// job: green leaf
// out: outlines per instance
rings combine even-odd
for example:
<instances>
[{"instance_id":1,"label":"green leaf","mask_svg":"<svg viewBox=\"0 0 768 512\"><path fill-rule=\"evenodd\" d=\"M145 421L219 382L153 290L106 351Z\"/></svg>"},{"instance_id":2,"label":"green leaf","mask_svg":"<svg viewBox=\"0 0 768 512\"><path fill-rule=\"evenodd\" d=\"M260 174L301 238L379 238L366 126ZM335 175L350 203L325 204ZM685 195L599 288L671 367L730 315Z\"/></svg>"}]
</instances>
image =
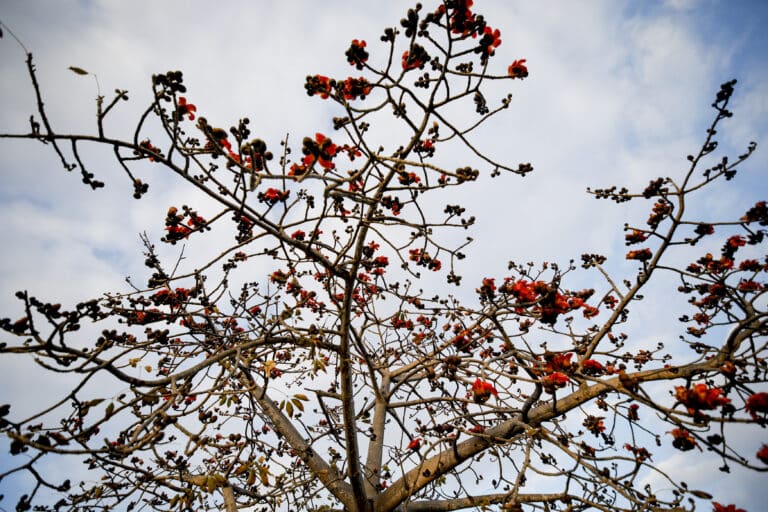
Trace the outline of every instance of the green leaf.
<instances>
[{"instance_id":1,"label":"green leaf","mask_svg":"<svg viewBox=\"0 0 768 512\"><path fill-rule=\"evenodd\" d=\"M85 70L79 67L74 66L70 66L68 69L79 75L87 75L90 73Z\"/></svg>"}]
</instances>

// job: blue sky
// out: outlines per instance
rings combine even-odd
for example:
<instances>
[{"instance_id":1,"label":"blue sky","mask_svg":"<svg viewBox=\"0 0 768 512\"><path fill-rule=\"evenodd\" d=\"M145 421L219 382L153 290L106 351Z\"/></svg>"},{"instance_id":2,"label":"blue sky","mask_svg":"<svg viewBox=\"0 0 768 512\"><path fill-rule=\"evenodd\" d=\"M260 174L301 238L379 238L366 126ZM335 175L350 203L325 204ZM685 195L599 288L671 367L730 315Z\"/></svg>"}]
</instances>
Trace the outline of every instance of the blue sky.
<instances>
[{"instance_id":1,"label":"blue sky","mask_svg":"<svg viewBox=\"0 0 768 512\"><path fill-rule=\"evenodd\" d=\"M696 151L711 117L709 106L720 83L736 77L739 81L733 107L736 116L722 129L721 152L738 155L750 140L765 143L768 123L768 2L706 0L550 2L476 0L475 9L501 30L503 43L495 60L501 71L514 59L527 58L532 76L497 94L513 92L512 106L477 135L478 146L508 163L531 162L537 171L523 179L511 177L500 183L483 180L467 193L483 200L469 206L479 220L465 273L468 283L476 283L490 267L500 275L509 259L566 262L586 251L608 254L612 271L630 273L635 266L623 260L623 223L642 220L647 205L616 206L587 197L584 188L615 184L641 186L657 176L680 174L685 168L685 155ZM58 131L93 132L96 88L93 78L74 75L67 66L77 66L97 74L102 92L128 88L132 101L121 105L106 129L124 136L150 96L150 75L172 69L184 70L189 98L208 119L225 126L247 114L254 132L274 146L288 133L295 144L305 135L329 130L332 104L307 97L302 86L307 74L349 75L344 52L352 38L367 39L373 58L383 26L395 26L410 4L402 1L244 2L167 1L159 2L0 0L0 17L34 54L52 122ZM12 291L24 288L55 301L71 302L125 287L125 275L142 275L140 232L159 239L167 206L185 202L187 192L162 175L150 178L151 194L141 203L130 198L130 184L111 164L108 152L92 152L92 167L108 188L95 194L61 169L53 152L38 144L0 141L0 236L5 241L0 268L0 307L3 317L17 314ZM0 43L0 132L23 131L34 106L21 52L7 33ZM703 457L668 463L695 466L688 479L712 485L722 502L736 502L751 512L759 511L768 497L763 475L722 474ZM714 213L739 210L766 196L768 152L760 148L731 186L704 197L698 208ZM0 382L14 396L27 391L28 376L8 367ZM670 322L653 321L653 336L664 336ZM382 145L400 144L382 132Z\"/></svg>"}]
</instances>

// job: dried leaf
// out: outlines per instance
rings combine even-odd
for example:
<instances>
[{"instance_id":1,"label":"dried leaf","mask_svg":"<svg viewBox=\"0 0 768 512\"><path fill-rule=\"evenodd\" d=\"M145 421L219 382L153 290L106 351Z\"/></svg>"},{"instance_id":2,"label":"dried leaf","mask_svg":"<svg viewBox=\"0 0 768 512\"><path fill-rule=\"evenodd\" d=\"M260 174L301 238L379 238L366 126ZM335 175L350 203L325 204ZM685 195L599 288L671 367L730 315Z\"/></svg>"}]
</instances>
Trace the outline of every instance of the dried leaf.
<instances>
[{"instance_id":1,"label":"dried leaf","mask_svg":"<svg viewBox=\"0 0 768 512\"><path fill-rule=\"evenodd\" d=\"M89 73L85 70L79 67L74 66L70 66L68 69L79 75L88 75Z\"/></svg>"}]
</instances>

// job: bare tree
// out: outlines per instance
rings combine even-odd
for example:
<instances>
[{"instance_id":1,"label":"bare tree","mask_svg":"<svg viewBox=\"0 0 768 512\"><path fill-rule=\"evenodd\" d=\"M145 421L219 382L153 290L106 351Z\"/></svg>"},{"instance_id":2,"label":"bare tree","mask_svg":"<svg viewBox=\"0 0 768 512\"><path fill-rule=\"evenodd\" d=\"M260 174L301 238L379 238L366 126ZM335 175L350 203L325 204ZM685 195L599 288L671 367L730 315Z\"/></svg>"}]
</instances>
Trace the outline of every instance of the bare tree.
<instances>
[{"instance_id":1,"label":"bare tree","mask_svg":"<svg viewBox=\"0 0 768 512\"><path fill-rule=\"evenodd\" d=\"M725 186L756 145L738 157L714 159L716 129L728 116L735 80L722 85L713 104L715 114L702 145L679 176L656 178L642 191L613 187L591 190L598 199L651 201L649 216L625 227L628 259L638 261L635 274L610 276L600 254L584 254L580 265L510 263L498 273L464 287L460 274L465 244L450 233L473 225L472 201L445 204L454 189L476 180L532 172L531 164L508 165L482 153L473 142L474 129L510 106L511 95L490 101L483 93L491 82L523 80L529 73L524 58L494 72L493 59L500 32L472 9L472 0L445 0L436 10L410 9L398 28L387 28L381 38L388 50L379 67L370 66L367 42L353 39L345 55L359 77L307 76L306 93L337 104L334 133L305 136L299 149L254 137L246 117L227 130L198 114L178 70L153 76L153 99L128 136L112 136L103 121L128 96L98 97L96 131L86 135L58 133L48 120L31 53L26 62L38 106L27 130L0 138L38 140L57 153L66 171L77 171L91 189L104 186L79 152L87 144L109 148L140 199L148 190L147 176L161 168L200 192L202 204L170 206L161 243L176 244L216 234L229 237L216 256L188 270L181 261L161 262L152 239L144 237L149 280L130 289L66 307L17 292L23 313L0 323L6 333L0 353L37 362L40 371L67 374L78 380L62 399L25 418L14 414L13 404L0 406L0 426L18 463L0 477L29 472L34 485L19 499L16 510L183 510L444 511L497 506L505 510L689 510L697 499L713 498L665 473L652 459L657 446L712 452L726 470L734 464L765 472L768 446L756 446L757 453L739 453L729 441L734 424L757 431L767 424L765 275L768 260L743 256L763 243L768 211L763 201L723 219L691 218L688 206L700 190ZM659 346L640 346L620 331L649 282L664 274L675 277L670 290L691 308L679 343L690 349L687 355ZM52 457L85 460L95 482L53 481L39 468ZM387 149L371 139L372 127L395 118L401 146ZM569 290L568 274L579 271L594 276L594 289ZM722 236L720 255L698 252L700 239ZM455 120L469 107L477 119L466 127ZM638 484L648 474L665 483L659 489ZM46 506L47 490L59 494L60 501ZM456 166L459 149L467 160Z\"/></svg>"}]
</instances>

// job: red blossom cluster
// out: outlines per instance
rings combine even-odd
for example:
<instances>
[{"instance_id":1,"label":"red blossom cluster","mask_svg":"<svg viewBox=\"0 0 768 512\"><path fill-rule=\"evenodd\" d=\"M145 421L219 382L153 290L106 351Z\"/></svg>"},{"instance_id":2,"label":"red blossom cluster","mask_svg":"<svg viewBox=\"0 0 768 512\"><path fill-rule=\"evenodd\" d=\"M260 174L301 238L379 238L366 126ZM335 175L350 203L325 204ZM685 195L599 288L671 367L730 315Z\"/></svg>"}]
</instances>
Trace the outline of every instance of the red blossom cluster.
<instances>
[{"instance_id":1,"label":"red blossom cluster","mask_svg":"<svg viewBox=\"0 0 768 512\"><path fill-rule=\"evenodd\" d=\"M474 401L479 404L485 403L489 399L491 395L498 397L498 393L495 387L490 382L477 378L472 385L471 389Z\"/></svg>"},{"instance_id":2,"label":"red blossom cluster","mask_svg":"<svg viewBox=\"0 0 768 512\"><path fill-rule=\"evenodd\" d=\"M173 290L169 288L164 288L153 294L150 298L156 306L165 305L170 306L172 314L178 310L192 297L196 296L197 292L195 288L191 290L186 288L178 287Z\"/></svg>"},{"instance_id":3,"label":"red blossom cluster","mask_svg":"<svg viewBox=\"0 0 768 512\"><path fill-rule=\"evenodd\" d=\"M280 190L273 188L269 188L265 191L259 192L257 196L259 202L263 202L271 206L280 202L285 202L290 195L290 191L286 190Z\"/></svg>"},{"instance_id":4,"label":"red blossom cluster","mask_svg":"<svg viewBox=\"0 0 768 512\"><path fill-rule=\"evenodd\" d=\"M167 315L155 307L141 311L135 311L130 315L129 320L133 323L141 325L145 325L151 323L152 323L167 319Z\"/></svg>"},{"instance_id":5,"label":"red blossom cluster","mask_svg":"<svg viewBox=\"0 0 768 512\"><path fill-rule=\"evenodd\" d=\"M421 445L421 438L416 437L412 439L407 446L407 450L415 451L419 450L419 449Z\"/></svg>"},{"instance_id":6,"label":"red blossom cluster","mask_svg":"<svg viewBox=\"0 0 768 512\"><path fill-rule=\"evenodd\" d=\"M714 234L714 226L706 223L702 223L697 225L694 231L697 235L704 236L710 235Z\"/></svg>"},{"instance_id":7,"label":"red blossom cluster","mask_svg":"<svg viewBox=\"0 0 768 512\"><path fill-rule=\"evenodd\" d=\"M656 229L664 219L668 217L673 212L673 205L668 201L664 200L660 200L654 204L652 211L646 223L653 229Z\"/></svg>"},{"instance_id":8,"label":"red blossom cluster","mask_svg":"<svg viewBox=\"0 0 768 512\"><path fill-rule=\"evenodd\" d=\"M519 79L523 79L529 75L528 67L525 65L526 59L519 59L514 61L508 68L508 75L514 78Z\"/></svg>"},{"instance_id":9,"label":"red blossom cluster","mask_svg":"<svg viewBox=\"0 0 768 512\"><path fill-rule=\"evenodd\" d=\"M399 329L404 328L408 330L412 330L414 328L414 324L412 320L406 318L401 314L395 314L391 319L391 324L395 329Z\"/></svg>"},{"instance_id":10,"label":"red blossom cluster","mask_svg":"<svg viewBox=\"0 0 768 512\"><path fill-rule=\"evenodd\" d=\"M318 132L315 136L314 140L308 137L303 138L302 149L303 157L300 164L294 163L291 167L288 174L290 176L301 176L311 170L316 163L321 166L324 170L330 170L336 167L332 160L336 156L339 149L337 145L333 143L331 139Z\"/></svg>"},{"instance_id":11,"label":"red blossom cluster","mask_svg":"<svg viewBox=\"0 0 768 512\"><path fill-rule=\"evenodd\" d=\"M306 76L305 89L310 96L318 95L323 99L327 99L336 93L340 95L336 98L342 97L347 100L364 99L373 90L373 85L363 77L355 78L350 76L341 82L323 75Z\"/></svg>"},{"instance_id":12,"label":"red blossom cluster","mask_svg":"<svg viewBox=\"0 0 768 512\"><path fill-rule=\"evenodd\" d=\"M444 4L439 6L435 15L441 15L448 12L448 26L452 33L466 36L477 37L479 24L474 13L470 11L473 4L473 0L447 0Z\"/></svg>"},{"instance_id":13,"label":"red blossom cluster","mask_svg":"<svg viewBox=\"0 0 768 512\"><path fill-rule=\"evenodd\" d=\"M647 239L649 235L645 232L637 229L633 229L632 232L625 235L625 245L631 245L637 243L642 243Z\"/></svg>"},{"instance_id":14,"label":"red blossom cluster","mask_svg":"<svg viewBox=\"0 0 768 512\"><path fill-rule=\"evenodd\" d=\"M755 421L765 421L768 414L768 392L760 392L751 395L746 401L745 405L745 409Z\"/></svg>"},{"instance_id":15,"label":"red blossom cluster","mask_svg":"<svg viewBox=\"0 0 768 512\"><path fill-rule=\"evenodd\" d=\"M500 30L490 28L492 27L486 25L483 29L482 36L480 39L479 45L475 50L475 52L480 54L481 63L487 62L488 58L494 55L497 47L501 45Z\"/></svg>"},{"instance_id":16,"label":"red blossom cluster","mask_svg":"<svg viewBox=\"0 0 768 512\"><path fill-rule=\"evenodd\" d=\"M430 57L425 48L418 44L413 44L410 50L405 51L402 56L402 68L406 71L414 69L423 69L430 58Z\"/></svg>"},{"instance_id":17,"label":"red blossom cluster","mask_svg":"<svg viewBox=\"0 0 768 512\"><path fill-rule=\"evenodd\" d=\"M768 445L762 445L761 449L756 453L756 456L759 460L765 464L768 464Z\"/></svg>"},{"instance_id":18,"label":"red blossom cluster","mask_svg":"<svg viewBox=\"0 0 768 512\"><path fill-rule=\"evenodd\" d=\"M650 260L652 258L652 254L651 250L647 248L642 249L629 251L626 255L626 259L631 260L635 260L643 262Z\"/></svg>"},{"instance_id":19,"label":"red blossom cluster","mask_svg":"<svg viewBox=\"0 0 768 512\"><path fill-rule=\"evenodd\" d=\"M350 65L355 66L358 70L362 70L369 57L369 53L365 50L366 46L366 41L364 40L353 39L348 50L345 53L347 60Z\"/></svg>"},{"instance_id":20,"label":"red blossom cluster","mask_svg":"<svg viewBox=\"0 0 768 512\"><path fill-rule=\"evenodd\" d=\"M161 153L160 149L151 144L150 139L145 139L139 143L139 147L145 150L155 154L142 155L136 155L139 156L146 156L149 160L149 161L153 162L157 161L157 159L162 157L162 153Z\"/></svg>"},{"instance_id":21,"label":"red blossom cluster","mask_svg":"<svg viewBox=\"0 0 768 512\"><path fill-rule=\"evenodd\" d=\"M712 274L720 274L726 272L734 268L734 261L731 257L722 256L716 260L711 253L707 253L694 264L688 265L687 270L692 273L699 274L705 272L705 271Z\"/></svg>"},{"instance_id":22,"label":"red blossom cluster","mask_svg":"<svg viewBox=\"0 0 768 512\"><path fill-rule=\"evenodd\" d=\"M747 512L743 509L737 508L735 504L723 505L717 502L713 502L713 512Z\"/></svg>"},{"instance_id":23,"label":"red blossom cluster","mask_svg":"<svg viewBox=\"0 0 768 512\"><path fill-rule=\"evenodd\" d=\"M683 428L676 428L669 432L673 437L673 446L678 449L682 451L688 451L692 449L697 446L696 440L691 433L687 430Z\"/></svg>"},{"instance_id":24,"label":"red blossom cluster","mask_svg":"<svg viewBox=\"0 0 768 512\"><path fill-rule=\"evenodd\" d=\"M565 387L571 379L567 376L574 370L576 365L570 361L574 353L557 353L546 351L543 356L543 361L531 369L533 374L541 377L540 381L545 391L551 394L557 389Z\"/></svg>"},{"instance_id":25,"label":"red blossom cluster","mask_svg":"<svg viewBox=\"0 0 768 512\"><path fill-rule=\"evenodd\" d=\"M768 226L768 206L766 205L766 201L759 201L742 216L740 220L748 224L754 222L758 222L762 226Z\"/></svg>"},{"instance_id":26,"label":"red blossom cluster","mask_svg":"<svg viewBox=\"0 0 768 512\"><path fill-rule=\"evenodd\" d=\"M418 175L413 172L408 172L402 171L398 173L398 180L401 185L407 186L418 183L422 180Z\"/></svg>"},{"instance_id":27,"label":"red blossom cluster","mask_svg":"<svg viewBox=\"0 0 768 512\"><path fill-rule=\"evenodd\" d=\"M416 262L417 266L422 266L434 271L439 271L442 265L440 261L436 258L432 258L430 254L420 249L416 248L417 249L409 249L409 260Z\"/></svg>"},{"instance_id":28,"label":"red blossom cluster","mask_svg":"<svg viewBox=\"0 0 768 512\"><path fill-rule=\"evenodd\" d=\"M343 96L346 100L365 99L366 96L370 94L371 90L373 89L373 85L370 83L363 77L356 78L348 77L341 85L341 91Z\"/></svg>"},{"instance_id":29,"label":"red blossom cluster","mask_svg":"<svg viewBox=\"0 0 768 512\"><path fill-rule=\"evenodd\" d=\"M553 394L556 389L562 388L566 386L570 380L568 376L560 372L554 372L553 374L547 375L540 379L540 382L547 393Z\"/></svg>"},{"instance_id":30,"label":"red blossom cluster","mask_svg":"<svg viewBox=\"0 0 768 512\"><path fill-rule=\"evenodd\" d=\"M177 118L181 119L186 115L190 121L195 120L195 112L197 111L197 107L193 104L187 102L186 98L182 96L178 100L176 111Z\"/></svg>"},{"instance_id":31,"label":"red blossom cluster","mask_svg":"<svg viewBox=\"0 0 768 512\"><path fill-rule=\"evenodd\" d=\"M757 292L763 289L763 285L761 283L751 280L741 280L737 286L738 290L747 293Z\"/></svg>"},{"instance_id":32,"label":"red blossom cluster","mask_svg":"<svg viewBox=\"0 0 768 512\"><path fill-rule=\"evenodd\" d=\"M593 359L587 359L581 362L581 372L586 375L594 376L598 376L605 373L605 369L603 365L599 362Z\"/></svg>"},{"instance_id":33,"label":"red blossom cluster","mask_svg":"<svg viewBox=\"0 0 768 512\"><path fill-rule=\"evenodd\" d=\"M424 157L429 157L434 156L435 150L434 140L429 138L419 141L414 149L414 151Z\"/></svg>"},{"instance_id":34,"label":"red blossom cluster","mask_svg":"<svg viewBox=\"0 0 768 512\"><path fill-rule=\"evenodd\" d=\"M320 75L306 76L305 88L309 96L319 95L323 99L328 99L332 93L335 85L335 81L326 76Z\"/></svg>"},{"instance_id":35,"label":"red blossom cluster","mask_svg":"<svg viewBox=\"0 0 768 512\"><path fill-rule=\"evenodd\" d=\"M385 196L381 198L381 203L383 207L391 210L392 214L396 216L400 214L402 208L402 204L399 199L400 198L389 196Z\"/></svg>"},{"instance_id":36,"label":"red blossom cluster","mask_svg":"<svg viewBox=\"0 0 768 512\"><path fill-rule=\"evenodd\" d=\"M516 298L517 312L524 313L526 307L533 306L530 311L537 316L542 323L554 324L559 316L574 310L581 309L585 318L591 318L599 314L599 310L593 306L586 304L586 300L593 294L594 290L585 290L576 293L570 292L564 294L542 281L530 281L523 279L517 280L508 276L498 290L502 294Z\"/></svg>"},{"instance_id":37,"label":"red blossom cluster","mask_svg":"<svg viewBox=\"0 0 768 512\"><path fill-rule=\"evenodd\" d=\"M491 300L495 297L496 287L494 278L484 278L481 287L475 290L479 295L482 300Z\"/></svg>"},{"instance_id":38,"label":"red blossom cluster","mask_svg":"<svg viewBox=\"0 0 768 512\"><path fill-rule=\"evenodd\" d=\"M638 462L642 462L651 458L651 454L646 448L642 447L638 447L627 443L624 446L625 449L632 452Z\"/></svg>"},{"instance_id":39,"label":"red blossom cluster","mask_svg":"<svg viewBox=\"0 0 768 512\"><path fill-rule=\"evenodd\" d=\"M188 238L191 233L195 230L205 229L207 226L206 220L193 210L185 206L181 215L176 207L170 207L166 215L165 223L167 234L163 239L163 241L173 244L182 239Z\"/></svg>"},{"instance_id":40,"label":"red blossom cluster","mask_svg":"<svg viewBox=\"0 0 768 512\"><path fill-rule=\"evenodd\" d=\"M712 410L719 406L725 405L731 402L729 398L723 396L723 389L711 387L704 383L694 384L691 388L680 386L675 387L675 397L680 403L686 407L689 414L699 417L702 410Z\"/></svg>"},{"instance_id":41,"label":"red blossom cluster","mask_svg":"<svg viewBox=\"0 0 768 512\"><path fill-rule=\"evenodd\" d=\"M583 422L583 426L590 432L596 436L604 432L606 428L603 421L603 417L588 415Z\"/></svg>"}]
</instances>

